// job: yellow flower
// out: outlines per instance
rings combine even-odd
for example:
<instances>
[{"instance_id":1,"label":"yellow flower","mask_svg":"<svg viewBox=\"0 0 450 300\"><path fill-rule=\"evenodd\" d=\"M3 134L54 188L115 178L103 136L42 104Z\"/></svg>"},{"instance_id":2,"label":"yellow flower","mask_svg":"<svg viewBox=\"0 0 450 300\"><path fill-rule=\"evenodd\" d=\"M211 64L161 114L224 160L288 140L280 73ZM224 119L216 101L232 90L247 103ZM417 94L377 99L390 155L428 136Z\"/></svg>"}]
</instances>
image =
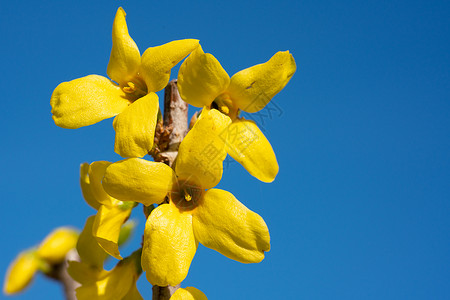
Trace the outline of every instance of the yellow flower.
<instances>
[{"instance_id":1,"label":"yellow flower","mask_svg":"<svg viewBox=\"0 0 450 300\"><path fill-rule=\"evenodd\" d=\"M193 287L187 287L185 288L180 288L171 296L170 300L207 300L207 298L205 294L199 290Z\"/></svg>"},{"instance_id":2,"label":"yellow flower","mask_svg":"<svg viewBox=\"0 0 450 300\"><path fill-rule=\"evenodd\" d=\"M73 279L83 285L90 285L105 278L109 272L103 269L104 260L109 256L100 245L92 233L95 220L95 216L90 216L86 221L84 228L78 240L77 249L81 261L69 261L68 272ZM125 234L129 234L129 226L125 226ZM121 230L121 237L123 233ZM119 238L119 245L120 243L120 236Z\"/></svg>"},{"instance_id":3,"label":"yellow flower","mask_svg":"<svg viewBox=\"0 0 450 300\"><path fill-rule=\"evenodd\" d=\"M39 257L36 254L36 250L32 249L20 253L16 258L10 265L7 272L4 283L3 292L8 295L14 294L19 292L26 288L29 284L33 278L38 269L39 269L40 261Z\"/></svg>"},{"instance_id":4,"label":"yellow flower","mask_svg":"<svg viewBox=\"0 0 450 300\"><path fill-rule=\"evenodd\" d=\"M101 182L106 169L111 163L106 161L98 161L91 164L84 163L80 166L80 179L83 196L88 204L98 210L92 225L92 229L90 233L94 236L99 245L109 254L118 259L122 259L118 246L119 238L122 226L129 217L134 206L134 202L122 202L108 195L103 189Z\"/></svg>"},{"instance_id":5,"label":"yellow flower","mask_svg":"<svg viewBox=\"0 0 450 300\"><path fill-rule=\"evenodd\" d=\"M153 210L146 223L142 256L142 266L150 283L157 286L177 285L185 278L199 242L208 247L215 250L232 259L245 263L260 262L264 257L264 252L270 250L270 236L264 220L257 214L249 210L229 192L212 188L220 182L223 171L222 163L226 156L225 145L226 136L220 136L231 122L230 118L214 109L205 109L192 129L181 143L174 170L162 163L152 162L137 158L130 158L110 165L106 170L103 185L106 192L117 199L138 201L146 205L163 202L167 195L170 203L160 205Z\"/></svg>"},{"instance_id":6,"label":"yellow flower","mask_svg":"<svg viewBox=\"0 0 450 300\"><path fill-rule=\"evenodd\" d=\"M83 285L91 284L103 278L107 275L108 271L104 270L103 267L96 267L87 263L83 261L79 262L80 261L68 261L68 266L67 270L70 276L76 281Z\"/></svg>"},{"instance_id":7,"label":"yellow flower","mask_svg":"<svg viewBox=\"0 0 450 300\"><path fill-rule=\"evenodd\" d=\"M95 221L95 215L94 215L87 218L83 230L80 235L76 248L82 262L93 268L98 269L103 269L103 264L106 259L108 255L98 243L96 239L92 234L93 230L93 225Z\"/></svg>"},{"instance_id":8,"label":"yellow flower","mask_svg":"<svg viewBox=\"0 0 450 300\"><path fill-rule=\"evenodd\" d=\"M63 262L68 251L76 247L79 235L78 231L70 228L64 227L60 227L51 232L41 243L37 251L37 255L42 259L51 264L55 264Z\"/></svg>"},{"instance_id":9,"label":"yellow flower","mask_svg":"<svg viewBox=\"0 0 450 300\"><path fill-rule=\"evenodd\" d=\"M52 108L53 119L58 126L72 129L94 124L102 120L118 115L114 120L113 125L116 132L115 151L123 157L143 157L152 149L155 129L159 107L157 94L153 93L165 88L169 80L171 69L198 46L198 40L188 39L174 41L160 46L148 48L141 57L138 47L128 33L124 10L119 7L114 21L112 37L113 43L107 73L110 79L97 75L91 75L60 84L54 91L50 101Z\"/></svg>"},{"instance_id":10,"label":"yellow flower","mask_svg":"<svg viewBox=\"0 0 450 300\"><path fill-rule=\"evenodd\" d=\"M271 145L255 123L238 117L239 110L251 113L257 112L265 107L274 96L283 89L295 72L296 68L295 62L289 51L276 53L269 61L243 70L230 77L213 55L203 52L200 45L181 65L178 76L178 87L182 99L194 106L201 107L205 106L218 109L223 113L231 117L234 123L228 128L229 133L226 145L228 154L245 167L249 173L264 182L273 182L278 172L278 164Z\"/></svg>"},{"instance_id":11,"label":"yellow flower","mask_svg":"<svg viewBox=\"0 0 450 300\"><path fill-rule=\"evenodd\" d=\"M75 264L70 267L77 266L76 269L72 269L71 276L75 272L75 278L84 278L80 287L76 289L76 295L78 300L107 299L143 300L143 299L136 287L136 282L141 272L139 260L141 254L140 250L135 252L130 256L121 261L110 271L104 271L101 273L93 273L95 276L85 275L89 274L89 270L83 270L82 264ZM86 276L91 280L85 280Z\"/></svg>"}]
</instances>

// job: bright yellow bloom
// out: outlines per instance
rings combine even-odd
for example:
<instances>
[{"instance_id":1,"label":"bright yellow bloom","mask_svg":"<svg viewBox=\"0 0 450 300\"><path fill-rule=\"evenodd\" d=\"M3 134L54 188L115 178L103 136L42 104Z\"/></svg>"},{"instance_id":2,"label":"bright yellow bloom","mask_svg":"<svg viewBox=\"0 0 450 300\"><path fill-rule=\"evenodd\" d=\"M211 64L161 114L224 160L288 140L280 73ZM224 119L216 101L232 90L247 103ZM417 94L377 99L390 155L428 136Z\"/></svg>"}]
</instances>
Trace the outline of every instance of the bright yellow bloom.
<instances>
[{"instance_id":1,"label":"bright yellow bloom","mask_svg":"<svg viewBox=\"0 0 450 300\"><path fill-rule=\"evenodd\" d=\"M76 246L78 239L79 235L78 231L70 228L64 227L60 227L51 232L41 243L37 251L37 255L42 259L51 264L55 264L63 262L67 253Z\"/></svg>"},{"instance_id":2,"label":"bright yellow bloom","mask_svg":"<svg viewBox=\"0 0 450 300\"><path fill-rule=\"evenodd\" d=\"M84 276L90 278L90 280L83 279L83 273L84 274L89 274L89 270L82 270L82 265L76 265L76 270L72 268L72 273L76 273L75 278L82 277L82 286L76 289L76 295L78 300L109 299L143 300L143 299L136 287L136 282L141 272L141 269L139 263L140 251L136 251L135 253L121 261L110 271L104 271L101 273L92 273L96 276L84 275Z\"/></svg>"},{"instance_id":3,"label":"bright yellow bloom","mask_svg":"<svg viewBox=\"0 0 450 300\"><path fill-rule=\"evenodd\" d=\"M35 249L31 250L28 250L20 253L16 258L10 265L7 272L4 283L3 292L8 295L17 293L21 291L27 287L33 278L39 267L40 263L40 259L36 254L36 250Z\"/></svg>"},{"instance_id":4,"label":"bright yellow bloom","mask_svg":"<svg viewBox=\"0 0 450 300\"><path fill-rule=\"evenodd\" d=\"M81 284L91 284L103 278L107 275L108 271L104 270L103 267L97 267L90 265L84 261L80 262L76 261L68 261L68 266L67 270L69 274L73 279Z\"/></svg>"},{"instance_id":5,"label":"bright yellow bloom","mask_svg":"<svg viewBox=\"0 0 450 300\"><path fill-rule=\"evenodd\" d=\"M77 245L77 250L81 261L69 261L68 272L73 279L83 285L91 284L104 278L108 272L103 269L103 265L108 255L100 245L92 233L96 216L90 216L86 221L84 228L79 238ZM125 225L125 235L129 235L130 227ZM121 236L124 234L121 230ZM119 237L119 245L120 241L121 237Z\"/></svg>"},{"instance_id":6,"label":"bright yellow bloom","mask_svg":"<svg viewBox=\"0 0 450 300\"><path fill-rule=\"evenodd\" d=\"M80 235L76 248L82 262L94 268L99 269L103 269L103 264L106 259L108 255L100 246L95 238L92 233L93 225L95 221L95 215L94 215L87 218L83 230Z\"/></svg>"},{"instance_id":7,"label":"bright yellow bloom","mask_svg":"<svg viewBox=\"0 0 450 300\"><path fill-rule=\"evenodd\" d=\"M226 156L225 145L226 136L221 136L231 122L230 118L214 109L210 110L205 108L199 119L180 145L179 151L174 170L162 163L152 162L137 158L126 159L108 166L103 181L105 191L117 199L128 200L134 199L146 205L163 202L167 195L170 203L160 205L153 210L146 223L142 256L142 266L150 283L157 286L177 285L185 278L199 242L208 247L215 250L232 259L245 263L260 262L264 257L264 252L270 250L270 236L264 220L257 214L249 210L229 192L212 188L218 184L222 176L223 168L222 163Z\"/></svg>"},{"instance_id":8,"label":"bright yellow bloom","mask_svg":"<svg viewBox=\"0 0 450 300\"><path fill-rule=\"evenodd\" d=\"M253 121L243 119L238 117L239 109L252 114L264 108L275 95L283 89L295 72L296 68L295 62L289 51L276 53L269 61L243 70L230 77L213 55L203 52L201 45L182 63L178 76L178 86L182 99L194 106L216 108L231 118L233 122L230 127L226 147L228 154L245 167L249 173L264 182L273 182L278 172L278 164L272 148L269 142Z\"/></svg>"},{"instance_id":9,"label":"bright yellow bloom","mask_svg":"<svg viewBox=\"0 0 450 300\"><path fill-rule=\"evenodd\" d=\"M152 149L155 129L159 107L157 94L153 93L165 88L169 80L171 69L198 46L198 40L188 39L174 41L160 46L148 48L141 57L138 47L128 33L124 10L119 7L114 21L112 36L113 43L107 73L110 79L97 75L91 75L60 84L54 91L50 101L52 108L53 119L58 126L72 129L94 124L102 120L118 115L114 120L113 125L116 132L115 151L123 157L143 157Z\"/></svg>"},{"instance_id":10,"label":"bright yellow bloom","mask_svg":"<svg viewBox=\"0 0 450 300\"><path fill-rule=\"evenodd\" d=\"M97 161L89 165L85 163L80 166L80 180L83 194L87 203L98 210L92 225L92 234L100 246L110 255L118 259L122 259L119 251L118 244L120 234L122 226L129 217L134 206L134 202L122 202L108 195L103 189L101 182L106 169L111 163L106 161Z\"/></svg>"},{"instance_id":11,"label":"bright yellow bloom","mask_svg":"<svg viewBox=\"0 0 450 300\"><path fill-rule=\"evenodd\" d=\"M207 298L205 294L199 290L193 287L187 287L185 288L180 288L171 296L170 300L207 300Z\"/></svg>"}]
</instances>

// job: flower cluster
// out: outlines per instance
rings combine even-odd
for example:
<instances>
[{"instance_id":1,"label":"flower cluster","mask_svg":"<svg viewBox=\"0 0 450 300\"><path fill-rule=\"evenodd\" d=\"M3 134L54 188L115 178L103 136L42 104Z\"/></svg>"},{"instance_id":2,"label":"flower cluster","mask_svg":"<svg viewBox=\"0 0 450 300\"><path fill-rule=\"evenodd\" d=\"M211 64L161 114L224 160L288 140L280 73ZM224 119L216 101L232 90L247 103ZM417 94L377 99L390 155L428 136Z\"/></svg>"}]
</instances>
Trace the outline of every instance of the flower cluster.
<instances>
[{"instance_id":1,"label":"flower cluster","mask_svg":"<svg viewBox=\"0 0 450 300\"><path fill-rule=\"evenodd\" d=\"M289 51L275 53L267 62L243 70L230 77L213 55L204 52L197 39L180 40L149 48L142 54L129 34L123 9L119 8L114 20L112 34L113 44L107 70L108 78L97 75L91 75L59 84L51 96L52 115L56 126L72 129L90 125L114 116L113 126L116 133L114 151L125 159L117 162L97 161L90 164L82 164L80 170L80 184L85 201L97 211L95 215L89 217L81 234L69 248L76 248L80 258L69 262L68 273L81 285L76 291L77 299L143 299L136 287L136 281L142 272L153 286L178 286L186 277L199 243L232 259L244 263L257 263L263 260L266 252L270 250L270 237L268 229L262 217L247 208L230 192L215 188L223 176L223 162L228 154L243 166L251 175L264 182L273 182L278 172L278 162L270 144L255 122L240 117L240 112L254 113L264 108L275 95L283 89L295 72L297 66ZM149 161L143 157L159 147L159 139L154 136L161 127L161 114L157 93L169 83L171 69L184 59L179 69L177 86L182 100L202 110L192 127L179 145L175 162ZM38 268L39 260L62 262L68 248L53 242L45 242L38 249L21 254L9 271L5 287L5 293L15 293L24 287ZM146 220L142 247L123 259L118 247L134 228L134 222L128 220L133 209L140 204L144 205ZM202 292L192 287L176 290L171 299L207 299ZM107 272L102 266L109 255L121 261L111 270ZM26 274L19 279L18 273Z\"/></svg>"}]
</instances>

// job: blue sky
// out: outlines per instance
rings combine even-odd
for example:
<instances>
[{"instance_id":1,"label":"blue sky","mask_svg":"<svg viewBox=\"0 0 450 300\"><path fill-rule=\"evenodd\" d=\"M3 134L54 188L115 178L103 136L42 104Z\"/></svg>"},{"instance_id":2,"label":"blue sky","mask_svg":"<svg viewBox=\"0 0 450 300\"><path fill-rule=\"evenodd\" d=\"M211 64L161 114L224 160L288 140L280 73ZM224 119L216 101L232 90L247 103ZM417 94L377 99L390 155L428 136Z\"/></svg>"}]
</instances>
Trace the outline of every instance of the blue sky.
<instances>
[{"instance_id":1,"label":"blue sky","mask_svg":"<svg viewBox=\"0 0 450 300\"><path fill-rule=\"evenodd\" d=\"M183 286L196 286L212 299L448 299L450 295L450 92L449 88L450 52L450 4L445 1L278 1L190 1L72 1L9 1L2 4L0 15L1 86L3 101L1 158L3 170L0 181L3 197L0 278L3 282L7 266L19 251L36 244L56 226L71 225L81 229L87 216L95 213L82 199L78 181L79 163L100 160L118 161L120 157L113 152L114 136L111 119L76 131L57 128L51 118L49 101L53 89L60 83L90 74L105 75L111 47L111 27L117 7L124 6L130 33L142 52L148 47L183 38L199 38L205 51L215 55L230 75L244 68L267 61L278 50L291 50L297 62L297 72L285 89L272 100L277 112L258 120L277 155L280 171L274 183L264 184L250 176L236 163L229 163L219 187L231 192L242 202L265 219L271 234L271 250L261 264L243 265L200 245ZM57 284L38 276L30 288L15 299L60 299L61 291ZM135 211L140 223L134 241L123 251L130 254L137 246L144 224L140 211ZM152 293L143 276L138 288L147 300Z\"/></svg>"}]
</instances>

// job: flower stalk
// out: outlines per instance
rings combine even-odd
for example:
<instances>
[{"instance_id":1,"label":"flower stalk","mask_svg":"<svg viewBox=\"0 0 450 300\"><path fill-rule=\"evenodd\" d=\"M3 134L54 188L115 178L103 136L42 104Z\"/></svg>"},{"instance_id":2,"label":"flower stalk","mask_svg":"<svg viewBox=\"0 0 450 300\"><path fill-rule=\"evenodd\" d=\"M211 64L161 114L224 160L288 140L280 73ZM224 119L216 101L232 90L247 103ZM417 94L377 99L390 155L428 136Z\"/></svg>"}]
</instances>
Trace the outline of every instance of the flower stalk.
<instances>
[{"instance_id":1,"label":"flower stalk","mask_svg":"<svg viewBox=\"0 0 450 300\"><path fill-rule=\"evenodd\" d=\"M161 152L157 153L154 157L155 161L160 161L172 166L178 153L178 149L181 142L188 132L188 104L181 99L177 86L177 80L171 80L165 88L164 103L164 112L162 134L160 141L164 141L165 145ZM152 287L153 295L152 300L168 300L176 291L180 286L180 284L173 286L167 286L163 287L155 285Z\"/></svg>"},{"instance_id":2,"label":"flower stalk","mask_svg":"<svg viewBox=\"0 0 450 300\"><path fill-rule=\"evenodd\" d=\"M171 167L178 153L178 148L181 142L188 132L188 104L181 99L177 86L177 80L171 80L165 88L164 103L164 116L162 122L158 122L155 137L155 143L157 146L157 150L150 153L156 162L164 162Z\"/></svg>"},{"instance_id":3,"label":"flower stalk","mask_svg":"<svg viewBox=\"0 0 450 300\"><path fill-rule=\"evenodd\" d=\"M68 265L68 261L79 261L80 257L74 248L67 253L65 258L63 262L52 266L52 268L49 273L45 273L46 276L52 279L59 281L63 288L64 295L66 300L77 300L75 290L81 285L76 281L69 275L67 271Z\"/></svg>"}]
</instances>

